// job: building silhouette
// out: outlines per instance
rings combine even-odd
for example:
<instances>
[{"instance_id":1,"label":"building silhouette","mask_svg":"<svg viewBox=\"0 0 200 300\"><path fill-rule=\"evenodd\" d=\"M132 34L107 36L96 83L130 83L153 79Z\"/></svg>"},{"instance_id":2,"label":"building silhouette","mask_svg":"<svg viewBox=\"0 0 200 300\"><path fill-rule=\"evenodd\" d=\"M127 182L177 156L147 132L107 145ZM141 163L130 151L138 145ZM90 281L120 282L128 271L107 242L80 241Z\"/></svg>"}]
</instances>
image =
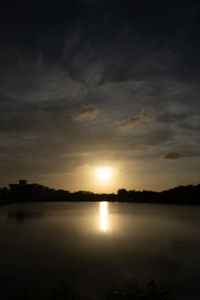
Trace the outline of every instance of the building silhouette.
<instances>
[{"instance_id":1,"label":"building silhouette","mask_svg":"<svg viewBox=\"0 0 200 300\"><path fill-rule=\"evenodd\" d=\"M42 185L36 184L28 184L27 181L28 180L20 179L18 184L9 184L10 190L10 195L12 199L16 199L21 201L25 200L34 201L41 200L39 201L45 200L45 198L46 192L50 190L50 189Z\"/></svg>"},{"instance_id":2,"label":"building silhouette","mask_svg":"<svg viewBox=\"0 0 200 300\"><path fill-rule=\"evenodd\" d=\"M34 183L32 184L27 183L27 180L23 179L20 179L18 184L9 184L10 189L9 192L9 197L11 200L24 201L65 201L69 199L69 191L59 190L55 190L39 184Z\"/></svg>"}]
</instances>

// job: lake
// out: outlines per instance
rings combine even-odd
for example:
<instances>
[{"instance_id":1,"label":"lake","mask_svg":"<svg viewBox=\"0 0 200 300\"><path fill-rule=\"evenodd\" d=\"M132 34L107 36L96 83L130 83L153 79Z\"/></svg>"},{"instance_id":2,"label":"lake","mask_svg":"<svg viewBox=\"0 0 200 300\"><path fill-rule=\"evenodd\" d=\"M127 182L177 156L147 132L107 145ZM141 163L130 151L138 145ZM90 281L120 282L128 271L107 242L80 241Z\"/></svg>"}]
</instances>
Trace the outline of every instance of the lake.
<instances>
[{"instance_id":1,"label":"lake","mask_svg":"<svg viewBox=\"0 0 200 300\"><path fill-rule=\"evenodd\" d=\"M38 298L48 299L48 294L64 280L69 283L74 290L81 295L89 299L103 299L106 292L113 284L120 284L137 279L143 284L152 279L159 283L165 282L172 288L177 299L200 299L200 207L171 205L118 203L97 202L73 203L47 203L20 203L0 207L0 271L1 299L8 299L11 290L17 287L26 287Z\"/></svg>"}]
</instances>

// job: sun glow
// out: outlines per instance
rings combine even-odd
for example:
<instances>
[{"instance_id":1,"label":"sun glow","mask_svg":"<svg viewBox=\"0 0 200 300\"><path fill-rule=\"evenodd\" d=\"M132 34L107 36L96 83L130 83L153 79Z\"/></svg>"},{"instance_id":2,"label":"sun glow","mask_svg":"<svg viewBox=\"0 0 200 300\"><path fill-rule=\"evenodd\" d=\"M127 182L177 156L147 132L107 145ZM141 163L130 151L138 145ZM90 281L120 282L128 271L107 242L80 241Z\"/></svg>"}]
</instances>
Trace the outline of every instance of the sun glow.
<instances>
[{"instance_id":1,"label":"sun glow","mask_svg":"<svg viewBox=\"0 0 200 300\"><path fill-rule=\"evenodd\" d=\"M108 203L106 202L100 202L100 227L102 231L107 231L108 227Z\"/></svg>"},{"instance_id":2,"label":"sun glow","mask_svg":"<svg viewBox=\"0 0 200 300\"><path fill-rule=\"evenodd\" d=\"M112 169L109 167L101 167L97 169L97 177L102 181L106 181L110 179L112 173Z\"/></svg>"}]
</instances>

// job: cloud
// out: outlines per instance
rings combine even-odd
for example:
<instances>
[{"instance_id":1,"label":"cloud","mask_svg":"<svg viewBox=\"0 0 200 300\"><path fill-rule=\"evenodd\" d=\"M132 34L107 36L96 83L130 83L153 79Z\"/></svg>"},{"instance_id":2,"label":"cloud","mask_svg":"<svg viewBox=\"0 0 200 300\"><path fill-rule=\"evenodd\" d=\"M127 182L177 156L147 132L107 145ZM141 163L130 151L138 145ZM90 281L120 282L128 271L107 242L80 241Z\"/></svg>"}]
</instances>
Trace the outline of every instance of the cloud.
<instances>
[{"instance_id":1,"label":"cloud","mask_svg":"<svg viewBox=\"0 0 200 300\"><path fill-rule=\"evenodd\" d=\"M85 109L77 116L75 118L76 121L81 121L85 119L92 119L96 118L97 114L99 113L99 109L98 109L94 107L89 107Z\"/></svg>"},{"instance_id":2,"label":"cloud","mask_svg":"<svg viewBox=\"0 0 200 300\"><path fill-rule=\"evenodd\" d=\"M127 1L127 5L121 10L120 1L92 0L63 1L63 5L48 5L44 26L44 12L47 6L46 1L30 10L30 17L26 18L19 10L20 24L17 24L11 13L5 13L1 20L4 30L0 47L0 82L0 172L4 176L0 178L1 184L16 174L16 178L32 174L38 183L40 173L50 177L55 174L55 184L61 181L56 175L65 171L70 181L73 166L86 163L115 159L120 165L127 164L127 172L133 173L126 160L135 162L140 159L139 166L144 169L143 177L146 173L146 166L151 164L149 175L152 171L152 166L165 176L163 167L171 168L168 159L177 159L183 157L179 154L184 152L184 157L191 158L177 161L189 176L197 169L200 152L199 123L200 97L198 63L199 52L197 30L193 27L200 22L193 11L197 5L183 0L181 12L178 0L174 6L166 4L165 9L160 4L150 5L147 18L140 1ZM38 16L36 25L32 27L36 10ZM84 18L87 13L94 15L92 18ZM100 118L96 118L102 107L103 111ZM28 39L33 32L34 39ZM154 24L155 18L160 26ZM134 12L130 17L129 11ZM194 33L185 35L185 32ZM156 159L162 155L162 159Z\"/></svg>"},{"instance_id":3,"label":"cloud","mask_svg":"<svg viewBox=\"0 0 200 300\"><path fill-rule=\"evenodd\" d=\"M167 154L162 158L167 159L175 160L173 159L179 159L185 156L183 156L183 155L177 152L171 152Z\"/></svg>"},{"instance_id":4,"label":"cloud","mask_svg":"<svg viewBox=\"0 0 200 300\"><path fill-rule=\"evenodd\" d=\"M154 121L156 119L146 110L142 110L139 115L133 116L126 119L120 122L120 127L122 130L126 130L138 125L138 124L145 123L150 123Z\"/></svg>"}]
</instances>

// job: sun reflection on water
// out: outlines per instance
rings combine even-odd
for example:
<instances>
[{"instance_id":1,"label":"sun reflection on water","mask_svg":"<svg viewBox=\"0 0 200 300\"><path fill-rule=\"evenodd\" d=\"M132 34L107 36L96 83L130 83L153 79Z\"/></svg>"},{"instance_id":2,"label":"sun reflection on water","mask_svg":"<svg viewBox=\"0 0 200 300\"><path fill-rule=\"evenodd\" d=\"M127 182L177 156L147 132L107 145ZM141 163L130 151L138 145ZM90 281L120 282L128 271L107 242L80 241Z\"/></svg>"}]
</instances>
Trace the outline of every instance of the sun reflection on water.
<instances>
[{"instance_id":1,"label":"sun reflection on water","mask_svg":"<svg viewBox=\"0 0 200 300\"><path fill-rule=\"evenodd\" d=\"M108 226L108 202L100 202L100 226L101 230L105 232L106 230L107 232Z\"/></svg>"}]
</instances>

